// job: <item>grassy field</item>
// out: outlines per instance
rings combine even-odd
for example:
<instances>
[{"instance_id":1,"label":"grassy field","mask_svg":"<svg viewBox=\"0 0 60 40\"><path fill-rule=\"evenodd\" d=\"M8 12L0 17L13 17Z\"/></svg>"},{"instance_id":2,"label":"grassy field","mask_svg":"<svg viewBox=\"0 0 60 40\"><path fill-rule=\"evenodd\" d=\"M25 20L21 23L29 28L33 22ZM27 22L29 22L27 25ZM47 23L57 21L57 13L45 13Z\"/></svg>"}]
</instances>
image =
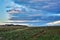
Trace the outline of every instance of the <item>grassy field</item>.
<instances>
[{"instance_id":1,"label":"grassy field","mask_svg":"<svg viewBox=\"0 0 60 40\"><path fill-rule=\"evenodd\" d=\"M23 28L17 27L5 27L1 28L0 26L0 40L60 40L60 27L27 27Z\"/></svg>"}]
</instances>

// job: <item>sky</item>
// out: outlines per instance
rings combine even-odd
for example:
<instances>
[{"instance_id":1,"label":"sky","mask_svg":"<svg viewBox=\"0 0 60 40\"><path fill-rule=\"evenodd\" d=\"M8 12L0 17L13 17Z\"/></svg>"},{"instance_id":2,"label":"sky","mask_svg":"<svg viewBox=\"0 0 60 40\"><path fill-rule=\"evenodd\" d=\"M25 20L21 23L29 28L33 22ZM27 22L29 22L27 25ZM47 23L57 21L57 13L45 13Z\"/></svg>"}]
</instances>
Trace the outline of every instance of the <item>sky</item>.
<instances>
[{"instance_id":1,"label":"sky","mask_svg":"<svg viewBox=\"0 0 60 40\"><path fill-rule=\"evenodd\" d=\"M5 0L0 0L0 6L1 4L0 9L0 22L2 22L7 19L3 17L7 17L6 16L5 12L6 14L5 10L5 6L4 3L5 5Z\"/></svg>"},{"instance_id":2,"label":"sky","mask_svg":"<svg viewBox=\"0 0 60 40\"><path fill-rule=\"evenodd\" d=\"M60 0L0 0L0 6L1 4L0 9L0 22L3 23L1 22L5 23L4 22L8 23L9 21L9 23L20 24L25 24L33 26L49 26L54 25L52 26L56 25L60 25Z\"/></svg>"}]
</instances>

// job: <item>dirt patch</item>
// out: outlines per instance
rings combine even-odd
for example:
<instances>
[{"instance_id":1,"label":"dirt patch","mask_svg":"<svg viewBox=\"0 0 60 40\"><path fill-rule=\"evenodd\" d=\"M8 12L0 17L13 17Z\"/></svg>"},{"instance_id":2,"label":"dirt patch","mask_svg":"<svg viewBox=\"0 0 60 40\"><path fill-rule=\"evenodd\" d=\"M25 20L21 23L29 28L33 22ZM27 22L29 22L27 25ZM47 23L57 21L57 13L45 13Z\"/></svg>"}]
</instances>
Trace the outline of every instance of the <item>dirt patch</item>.
<instances>
[{"instance_id":1,"label":"dirt patch","mask_svg":"<svg viewBox=\"0 0 60 40\"><path fill-rule=\"evenodd\" d=\"M41 30L41 31L33 35L32 38L36 38L42 35L46 34L47 31L45 30Z\"/></svg>"}]
</instances>

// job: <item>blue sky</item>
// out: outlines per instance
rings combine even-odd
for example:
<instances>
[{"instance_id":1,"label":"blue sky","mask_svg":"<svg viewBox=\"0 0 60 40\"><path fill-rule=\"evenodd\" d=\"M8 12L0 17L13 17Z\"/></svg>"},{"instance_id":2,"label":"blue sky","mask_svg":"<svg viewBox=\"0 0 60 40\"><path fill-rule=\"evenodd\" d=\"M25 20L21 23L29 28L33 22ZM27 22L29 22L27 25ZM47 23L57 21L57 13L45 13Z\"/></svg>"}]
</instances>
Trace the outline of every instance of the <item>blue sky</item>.
<instances>
[{"instance_id":1,"label":"blue sky","mask_svg":"<svg viewBox=\"0 0 60 40\"><path fill-rule=\"evenodd\" d=\"M0 22L3 22L7 20L7 19L6 16L7 18L6 9L6 3L5 5L6 1L4 0L0 0Z\"/></svg>"},{"instance_id":2,"label":"blue sky","mask_svg":"<svg viewBox=\"0 0 60 40\"><path fill-rule=\"evenodd\" d=\"M23 23L28 24L34 26L42 26L51 25L52 23L55 24L60 24L60 0L6 0L8 1L4 0L3 1L1 0L0 1L0 6L1 4L0 9L0 22L4 22L8 20L12 21L15 21L13 23ZM16 21L20 20L19 21L23 20L25 22L15 22L16 19ZM9 15L8 15L10 11L13 13ZM18 8L18 11L11 11L12 10L17 10ZM7 12L6 13L6 11L7 11ZM8 17L9 17L9 18L8 19Z\"/></svg>"}]
</instances>

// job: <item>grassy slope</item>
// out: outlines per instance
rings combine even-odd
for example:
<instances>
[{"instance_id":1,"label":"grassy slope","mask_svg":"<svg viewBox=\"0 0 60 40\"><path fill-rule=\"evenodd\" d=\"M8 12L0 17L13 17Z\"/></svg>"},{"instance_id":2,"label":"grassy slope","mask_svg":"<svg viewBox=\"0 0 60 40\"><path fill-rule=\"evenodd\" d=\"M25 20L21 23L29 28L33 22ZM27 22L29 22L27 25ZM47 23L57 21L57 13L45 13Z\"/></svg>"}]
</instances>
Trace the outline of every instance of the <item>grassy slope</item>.
<instances>
[{"instance_id":1,"label":"grassy slope","mask_svg":"<svg viewBox=\"0 0 60 40\"><path fill-rule=\"evenodd\" d=\"M40 28L36 27L38 28L21 28L23 29L17 28L0 28L0 40L60 40L60 27L57 27L53 28L55 27L45 28Z\"/></svg>"}]
</instances>

